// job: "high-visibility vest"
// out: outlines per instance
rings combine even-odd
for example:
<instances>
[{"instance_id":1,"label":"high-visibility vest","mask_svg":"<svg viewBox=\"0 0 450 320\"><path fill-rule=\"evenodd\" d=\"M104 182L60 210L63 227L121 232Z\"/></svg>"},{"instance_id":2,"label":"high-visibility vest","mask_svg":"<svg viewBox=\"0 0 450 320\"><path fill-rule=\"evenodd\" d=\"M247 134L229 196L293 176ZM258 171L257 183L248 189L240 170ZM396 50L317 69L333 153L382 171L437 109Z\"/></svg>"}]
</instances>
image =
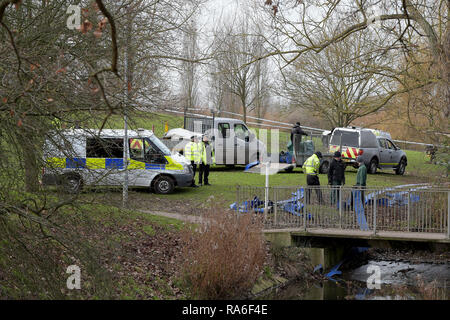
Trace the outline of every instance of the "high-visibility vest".
<instances>
[{"instance_id":1,"label":"high-visibility vest","mask_svg":"<svg viewBox=\"0 0 450 320\"><path fill-rule=\"evenodd\" d=\"M206 148L206 144L202 142L201 145L200 152L201 150L201 160L203 164L207 164L209 165L214 164L215 166L215 154L210 144ZM209 155L208 153L209 151Z\"/></svg>"},{"instance_id":2,"label":"high-visibility vest","mask_svg":"<svg viewBox=\"0 0 450 320\"><path fill-rule=\"evenodd\" d=\"M197 143L190 141L192 142L187 143L184 150L184 154L185 158L189 160L189 161L193 161L197 163L199 163L201 159L200 151L200 147L199 143Z\"/></svg>"},{"instance_id":3,"label":"high-visibility vest","mask_svg":"<svg viewBox=\"0 0 450 320\"><path fill-rule=\"evenodd\" d=\"M308 158L304 163L302 167L305 173L308 174L313 175L317 175L319 171L320 165L320 161L316 154L314 154Z\"/></svg>"}]
</instances>

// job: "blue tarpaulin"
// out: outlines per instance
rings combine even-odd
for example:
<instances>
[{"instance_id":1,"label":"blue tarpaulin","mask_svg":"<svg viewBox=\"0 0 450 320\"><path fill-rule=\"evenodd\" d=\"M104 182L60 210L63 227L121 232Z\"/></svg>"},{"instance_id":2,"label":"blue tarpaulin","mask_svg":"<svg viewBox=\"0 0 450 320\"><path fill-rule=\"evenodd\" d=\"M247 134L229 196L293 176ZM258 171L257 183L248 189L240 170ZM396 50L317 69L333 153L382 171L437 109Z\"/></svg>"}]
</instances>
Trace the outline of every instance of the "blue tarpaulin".
<instances>
[{"instance_id":1,"label":"blue tarpaulin","mask_svg":"<svg viewBox=\"0 0 450 320\"><path fill-rule=\"evenodd\" d=\"M364 211L364 207L361 200L361 190L352 190L353 197L354 201L354 207L355 213L357 217L357 222L360 228L360 229L365 231L369 230L365 216Z\"/></svg>"},{"instance_id":2,"label":"blue tarpaulin","mask_svg":"<svg viewBox=\"0 0 450 320\"><path fill-rule=\"evenodd\" d=\"M263 200L261 200L256 196L250 201L244 201L242 205L238 206L237 202L235 202L230 205L230 209L235 210L239 210L239 212L248 212L252 210L252 208L254 212L263 213L264 211L264 207L260 209L260 206L264 206L265 204ZM269 205L273 205L274 204L270 201L269 200Z\"/></svg>"},{"instance_id":3,"label":"blue tarpaulin","mask_svg":"<svg viewBox=\"0 0 450 320\"><path fill-rule=\"evenodd\" d=\"M289 152L281 152L279 156L279 163L286 163L291 164L292 162L292 154Z\"/></svg>"},{"instance_id":4,"label":"blue tarpaulin","mask_svg":"<svg viewBox=\"0 0 450 320\"><path fill-rule=\"evenodd\" d=\"M247 164L244 170L245 171L246 171L253 167L257 165L259 165L260 162L258 161L257 161Z\"/></svg>"},{"instance_id":5,"label":"blue tarpaulin","mask_svg":"<svg viewBox=\"0 0 450 320\"><path fill-rule=\"evenodd\" d=\"M283 205L283 209L288 212L294 215L299 216L303 216L303 213L300 213L303 211L304 205L300 200L304 198L304 189L300 188L295 192L291 194L294 196L289 199L278 201L276 205ZM252 201L244 201L239 207L236 201L230 205L230 209L244 213L251 211L259 213L264 213L264 201L255 196ZM270 208L274 205L273 201L269 200L268 205ZM312 215L308 212L307 219L312 219Z\"/></svg>"},{"instance_id":6,"label":"blue tarpaulin","mask_svg":"<svg viewBox=\"0 0 450 320\"><path fill-rule=\"evenodd\" d=\"M374 198L376 198L377 205L382 206L402 206L414 203L419 201L421 197L417 194L412 193L417 190L426 189L430 187L429 185L415 185L403 185L385 189L368 194L365 198L365 204L371 204L374 202ZM412 188L407 191L396 191L396 189L405 188L415 186L415 188Z\"/></svg>"}]
</instances>

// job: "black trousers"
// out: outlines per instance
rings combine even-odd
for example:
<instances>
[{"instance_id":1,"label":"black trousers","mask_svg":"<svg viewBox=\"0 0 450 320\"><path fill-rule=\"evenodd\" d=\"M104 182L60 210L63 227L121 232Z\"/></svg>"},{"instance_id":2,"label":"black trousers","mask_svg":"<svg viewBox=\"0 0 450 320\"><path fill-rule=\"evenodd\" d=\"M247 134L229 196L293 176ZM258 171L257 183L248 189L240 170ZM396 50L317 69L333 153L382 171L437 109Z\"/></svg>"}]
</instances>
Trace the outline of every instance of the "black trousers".
<instances>
[{"instance_id":1,"label":"black trousers","mask_svg":"<svg viewBox=\"0 0 450 320\"><path fill-rule=\"evenodd\" d=\"M334 204L339 200L340 196L340 191L339 186L343 184L342 183L341 181L337 181L333 180L331 184L332 185L331 196L331 204Z\"/></svg>"},{"instance_id":2,"label":"black trousers","mask_svg":"<svg viewBox=\"0 0 450 320\"><path fill-rule=\"evenodd\" d=\"M192 185L195 185L195 177L197 166L197 164L193 161L191 161L191 163L193 170L193 176Z\"/></svg>"},{"instance_id":3,"label":"black trousers","mask_svg":"<svg viewBox=\"0 0 450 320\"><path fill-rule=\"evenodd\" d=\"M200 163L199 172L199 184L202 184L203 179L204 181L204 183L207 184L209 183L208 178L209 176L210 166L211 165L207 164Z\"/></svg>"},{"instance_id":4,"label":"black trousers","mask_svg":"<svg viewBox=\"0 0 450 320\"><path fill-rule=\"evenodd\" d=\"M309 175L308 173L307 178L307 185L310 186L320 186L320 184L319 177L316 175ZM318 199L319 204L321 204L323 203L323 199L322 192L318 187L315 191ZM310 204L311 194L311 189L309 188L307 188L306 193L306 204Z\"/></svg>"}]
</instances>

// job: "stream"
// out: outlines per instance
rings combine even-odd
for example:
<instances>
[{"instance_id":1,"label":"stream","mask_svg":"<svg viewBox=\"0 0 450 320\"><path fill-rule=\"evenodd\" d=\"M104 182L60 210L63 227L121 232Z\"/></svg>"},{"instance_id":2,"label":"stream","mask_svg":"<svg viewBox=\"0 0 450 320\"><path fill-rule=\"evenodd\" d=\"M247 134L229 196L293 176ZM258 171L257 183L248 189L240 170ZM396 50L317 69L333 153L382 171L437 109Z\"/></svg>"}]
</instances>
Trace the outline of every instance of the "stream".
<instances>
[{"instance_id":1,"label":"stream","mask_svg":"<svg viewBox=\"0 0 450 320\"><path fill-rule=\"evenodd\" d=\"M332 276L334 280L317 281L308 287L302 283L293 283L283 288L268 294L264 299L277 299L288 300L292 299L307 300L393 300L400 299L404 300L429 299L450 300L450 264L446 264L424 263L414 264L398 261L381 261L369 260L366 264L351 270L344 271L341 275ZM380 279L379 288L375 288L369 289L367 283L368 277L374 277L376 272L372 270L379 270ZM375 286L375 280L372 285Z\"/></svg>"}]
</instances>

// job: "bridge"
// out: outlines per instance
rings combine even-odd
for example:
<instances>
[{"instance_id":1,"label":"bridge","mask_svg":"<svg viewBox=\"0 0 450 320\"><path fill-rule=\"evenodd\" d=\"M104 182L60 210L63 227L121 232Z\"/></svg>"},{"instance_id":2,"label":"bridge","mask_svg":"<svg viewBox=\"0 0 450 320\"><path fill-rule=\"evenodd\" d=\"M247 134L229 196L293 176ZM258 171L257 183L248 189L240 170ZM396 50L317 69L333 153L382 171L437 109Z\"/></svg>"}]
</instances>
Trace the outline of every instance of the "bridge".
<instances>
[{"instance_id":1,"label":"bridge","mask_svg":"<svg viewBox=\"0 0 450 320\"><path fill-rule=\"evenodd\" d=\"M417 184L386 188L374 188L358 189L341 186L335 189L329 186L311 187L259 187L237 186L237 202L230 207L240 213L253 212L259 214L263 220L265 237L276 246L299 246L318 249L312 250L324 267L332 265L340 259L345 249L350 247L415 248L438 250L448 250L450 246L450 189L437 188L426 184Z\"/></svg>"}]
</instances>

